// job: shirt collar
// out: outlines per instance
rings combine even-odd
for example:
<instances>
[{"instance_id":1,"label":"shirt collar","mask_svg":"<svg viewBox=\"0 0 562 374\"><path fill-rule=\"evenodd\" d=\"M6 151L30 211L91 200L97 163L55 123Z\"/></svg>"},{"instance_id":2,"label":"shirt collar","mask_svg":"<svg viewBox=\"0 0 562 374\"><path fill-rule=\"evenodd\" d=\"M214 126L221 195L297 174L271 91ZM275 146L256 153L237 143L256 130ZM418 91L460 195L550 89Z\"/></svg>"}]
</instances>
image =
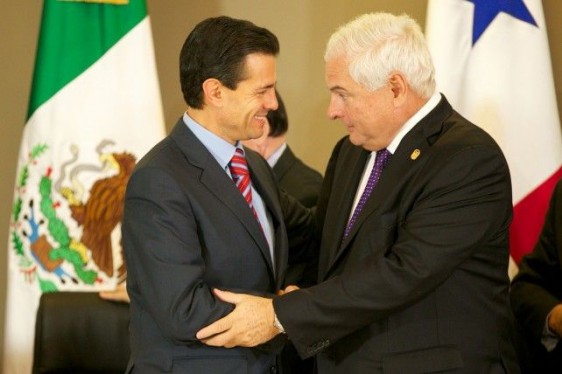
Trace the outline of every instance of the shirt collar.
<instances>
[{"instance_id":1,"label":"shirt collar","mask_svg":"<svg viewBox=\"0 0 562 374\"><path fill-rule=\"evenodd\" d=\"M397 134L391 142L387 148L387 150L394 154L404 136L417 124L435 108L439 103L441 99L440 93L436 91L424 105L403 125Z\"/></svg>"},{"instance_id":2,"label":"shirt collar","mask_svg":"<svg viewBox=\"0 0 562 374\"><path fill-rule=\"evenodd\" d=\"M275 150L276 151L272 153L267 160L267 161L270 166L271 167L275 166L275 165L287 147L287 143L285 142Z\"/></svg>"},{"instance_id":3,"label":"shirt collar","mask_svg":"<svg viewBox=\"0 0 562 374\"><path fill-rule=\"evenodd\" d=\"M231 144L205 128L194 120L185 112L183 116L183 121L187 126L209 151L224 170L226 169L235 152L236 148L240 146L238 141L235 146Z\"/></svg>"}]
</instances>

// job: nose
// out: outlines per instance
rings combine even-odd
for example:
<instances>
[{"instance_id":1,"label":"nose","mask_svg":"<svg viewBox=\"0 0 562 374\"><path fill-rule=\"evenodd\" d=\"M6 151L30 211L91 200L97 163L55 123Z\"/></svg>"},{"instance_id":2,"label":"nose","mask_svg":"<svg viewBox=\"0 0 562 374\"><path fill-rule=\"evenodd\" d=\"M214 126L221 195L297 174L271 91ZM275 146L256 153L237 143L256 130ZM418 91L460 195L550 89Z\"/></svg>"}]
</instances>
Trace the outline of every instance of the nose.
<instances>
[{"instance_id":1,"label":"nose","mask_svg":"<svg viewBox=\"0 0 562 374\"><path fill-rule=\"evenodd\" d=\"M268 95L267 97L267 101L266 103L267 109L272 110L276 110L278 107L278 103L274 88L273 90L270 90Z\"/></svg>"},{"instance_id":2,"label":"nose","mask_svg":"<svg viewBox=\"0 0 562 374\"><path fill-rule=\"evenodd\" d=\"M327 110L326 114L329 119L333 120L337 119L341 117L341 112L337 105L335 103L333 98L331 96L330 101Z\"/></svg>"}]
</instances>

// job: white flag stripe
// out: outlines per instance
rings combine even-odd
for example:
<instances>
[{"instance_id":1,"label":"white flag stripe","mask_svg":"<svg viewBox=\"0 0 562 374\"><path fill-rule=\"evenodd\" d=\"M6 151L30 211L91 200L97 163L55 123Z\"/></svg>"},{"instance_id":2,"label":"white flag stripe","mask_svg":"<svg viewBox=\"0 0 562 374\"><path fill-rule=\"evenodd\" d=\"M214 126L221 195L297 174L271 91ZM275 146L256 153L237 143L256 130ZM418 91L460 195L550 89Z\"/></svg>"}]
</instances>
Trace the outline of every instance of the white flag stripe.
<instances>
[{"instance_id":1,"label":"white flag stripe","mask_svg":"<svg viewBox=\"0 0 562 374\"><path fill-rule=\"evenodd\" d=\"M120 140L125 144L132 144L141 156L155 144L155 140L164 137L163 126L154 125L164 123L162 107L154 104L160 102L160 94L157 81L151 41L147 44L147 39L150 34L150 24L147 17L125 36L101 58L34 112L25 128L24 138L30 139L26 142L32 145L42 142L51 137L57 144L73 142L86 142L94 149L100 140L110 138ZM57 152L67 153L67 150L58 149ZM22 157L27 157L27 152L21 152ZM65 160L58 158L57 163ZM153 74L146 74L152 70Z\"/></svg>"},{"instance_id":2,"label":"white flag stripe","mask_svg":"<svg viewBox=\"0 0 562 374\"><path fill-rule=\"evenodd\" d=\"M85 241L86 223L81 223L72 213L72 201L62 193L66 186L79 196L77 203L87 206L96 185L100 187L105 181L118 176L123 183L130 172L131 162L107 170L105 166L116 166L113 156L128 153L138 160L165 135L164 121L157 76L149 17L145 16L94 63L35 110L25 126L20 151L18 174L27 166L28 170L23 188L19 185L14 194L23 204L18 220L11 222L8 256L8 275L3 373L26 374L31 372L36 312L43 287L56 291L97 291L115 288L121 263L120 224L114 222L121 204L114 196L122 197L123 188L112 194L112 209L106 211L110 205L107 199L99 199L90 218L90 233L98 234L102 226L111 244L110 252L113 256L109 263L106 257L94 257L97 245L88 246ZM54 261L39 258L37 244L44 255L56 251L62 258ZM52 184L50 189L41 184L46 175ZM101 210L108 221L94 217ZM82 264L75 263L77 252L82 256ZM16 246L12 240L13 235L19 236L20 242ZM68 21L68 15L57 14L61 20ZM67 236L73 241L69 246L63 239ZM42 69L39 74L58 74ZM46 145L44 150L37 153L37 148ZM56 228L49 225L58 220ZM33 150L36 157L30 159Z\"/></svg>"}]
</instances>

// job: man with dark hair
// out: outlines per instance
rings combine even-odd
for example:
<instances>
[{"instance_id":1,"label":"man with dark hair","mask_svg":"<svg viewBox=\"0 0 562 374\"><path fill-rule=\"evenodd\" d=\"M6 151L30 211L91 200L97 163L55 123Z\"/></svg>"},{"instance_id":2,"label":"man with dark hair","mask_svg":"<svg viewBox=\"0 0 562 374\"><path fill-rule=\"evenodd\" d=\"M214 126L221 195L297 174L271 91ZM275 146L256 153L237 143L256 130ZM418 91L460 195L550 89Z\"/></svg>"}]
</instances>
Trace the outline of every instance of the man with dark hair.
<instances>
[{"instance_id":1,"label":"man with dark hair","mask_svg":"<svg viewBox=\"0 0 562 374\"><path fill-rule=\"evenodd\" d=\"M279 50L278 40L271 32L246 21L219 16L199 23L189 35L180 53L180 78L187 109L168 137L154 147L138 164L127 186L123 224L123 243L128 272L127 289L131 302L131 355L127 373L263 373L277 371L278 353L282 346L273 341L260 347L227 349L206 346L195 338L196 331L232 311L233 306L216 298L210 290L215 287L237 290L259 295L273 295L282 288L288 256L287 230L308 226L306 209L278 189L273 173L263 158L240 145L240 140L262 136L268 111L278 108L274 90L276 79L276 56ZM290 231L296 237L304 234Z\"/></svg>"},{"instance_id":2,"label":"man with dark hair","mask_svg":"<svg viewBox=\"0 0 562 374\"><path fill-rule=\"evenodd\" d=\"M322 175L317 171L308 166L298 158L287 144L288 118L284 103L278 91L276 89L276 95L278 103L278 109L267 113L267 119L266 130L260 138L247 140L243 142L245 147L249 147L262 155L273 169L280 187L293 196L303 205L310 208L316 205L322 182Z\"/></svg>"}]
</instances>

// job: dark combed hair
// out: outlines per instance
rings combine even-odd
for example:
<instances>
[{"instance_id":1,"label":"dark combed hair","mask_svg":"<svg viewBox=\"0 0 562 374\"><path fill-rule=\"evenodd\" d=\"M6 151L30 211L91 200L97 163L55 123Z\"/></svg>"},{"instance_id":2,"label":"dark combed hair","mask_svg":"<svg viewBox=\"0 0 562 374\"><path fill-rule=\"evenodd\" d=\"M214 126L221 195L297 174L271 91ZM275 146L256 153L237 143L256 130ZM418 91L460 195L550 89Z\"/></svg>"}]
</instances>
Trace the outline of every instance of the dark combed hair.
<instances>
[{"instance_id":1,"label":"dark combed hair","mask_svg":"<svg viewBox=\"0 0 562 374\"><path fill-rule=\"evenodd\" d=\"M267 29L257 26L251 22L224 16L209 18L197 24L187 38L180 52L180 83L185 102L192 108L201 109L203 105L202 83L209 78L215 78L228 88L234 90L240 81L244 79L245 57L250 54L257 53L276 56L279 52L279 43L277 37Z\"/></svg>"},{"instance_id":2,"label":"dark combed hair","mask_svg":"<svg viewBox=\"0 0 562 374\"><path fill-rule=\"evenodd\" d=\"M275 92L278 103L278 108L273 111L269 111L267 115L267 119L270 126L269 135L271 137L276 137L280 136L284 134L288 131L288 118L285 107L284 103L277 89Z\"/></svg>"}]
</instances>

